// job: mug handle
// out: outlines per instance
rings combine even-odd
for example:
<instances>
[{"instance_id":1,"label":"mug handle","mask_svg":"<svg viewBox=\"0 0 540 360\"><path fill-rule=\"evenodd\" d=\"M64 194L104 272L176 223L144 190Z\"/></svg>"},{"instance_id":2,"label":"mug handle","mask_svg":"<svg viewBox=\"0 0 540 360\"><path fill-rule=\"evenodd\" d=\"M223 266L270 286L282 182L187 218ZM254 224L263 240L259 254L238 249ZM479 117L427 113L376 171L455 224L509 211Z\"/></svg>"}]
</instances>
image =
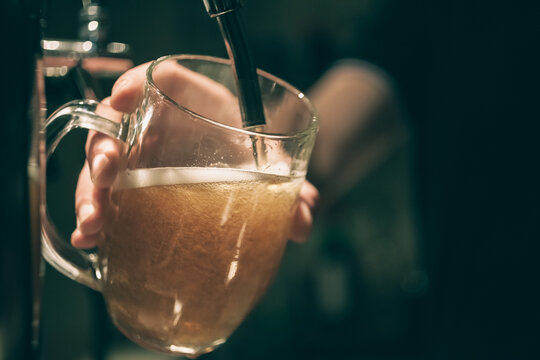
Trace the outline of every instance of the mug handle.
<instances>
[{"instance_id":1,"label":"mug handle","mask_svg":"<svg viewBox=\"0 0 540 360\"><path fill-rule=\"evenodd\" d=\"M49 217L46 204L46 182L45 171L42 169L42 198L40 207L41 215L42 247L42 254L46 261L64 275L95 290L101 291L101 274L95 253L88 253L73 247L59 234ZM45 150L46 160L48 160L64 136L75 128L83 128L97 131L122 141L126 142L129 126L129 115L125 114L120 123L112 121L101 116L96 113L97 106L101 103L93 100L75 100L65 104L57 110L46 120L44 128L45 134Z\"/></svg>"}]
</instances>

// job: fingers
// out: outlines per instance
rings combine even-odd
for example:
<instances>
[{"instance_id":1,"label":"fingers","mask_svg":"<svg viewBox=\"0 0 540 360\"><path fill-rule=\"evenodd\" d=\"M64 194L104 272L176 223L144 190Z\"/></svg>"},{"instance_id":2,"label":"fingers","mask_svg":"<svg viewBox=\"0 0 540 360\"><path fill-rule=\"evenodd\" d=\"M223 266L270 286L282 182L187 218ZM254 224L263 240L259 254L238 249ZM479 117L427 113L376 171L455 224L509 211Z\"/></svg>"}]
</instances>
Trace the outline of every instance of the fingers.
<instances>
[{"instance_id":1,"label":"fingers","mask_svg":"<svg viewBox=\"0 0 540 360\"><path fill-rule=\"evenodd\" d=\"M98 114L114 121L120 122L123 113L128 113L134 111L142 96L144 91L145 74L149 63L136 67L126 72L116 81L112 91L111 97L102 101L97 110ZM89 132L86 147L87 158L90 169L91 178L96 186L103 189L111 186L115 178L119 163L120 153L120 145L118 141L112 138L97 132Z\"/></svg>"},{"instance_id":2,"label":"fingers","mask_svg":"<svg viewBox=\"0 0 540 360\"><path fill-rule=\"evenodd\" d=\"M72 233L71 242L74 247L82 249L89 249L93 248L101 241L102 237L101 232L93 235L86 235L82 234L78 228Z\"/></svg>"},{"instance_id":3,"label":"fingers","mask_svg":"<svg viewBox=\"0 0 540 360\"><path fill-rule=\"evenodd\" d=\"M307 181L305 181L302 186L300 191L297 209L294 215L292 227L290 235L290 240L297 242L305 242L310 235L313 223L313 215L319 201L319 192L312 184Z\"/></svg>"},{"instance_id":4,"label":"fingers","mask_svg":"<svg viewBox=\"0 0 540 360\"><path fill-rule=\"evenodd\" d=\"M72 233L71 241L74 247L83 248L93 248L101 235L100 234L103 224L103 205L106 191L95 187L90 177L90 171L88 163L85 163L78 180L75 197L75 205L77 220L77 229Z\"/></svg>"},{"instance_id":5,"label":"fingers","mask_svg":"<svg viewBox=\"0 0 540 360\"><path fill-rule=\"evenodd\" d=\"M101 189L111 186L116 176L120 161L121 145L119 141L106 135L94 131L90 131L87 138L86 147L87 162L89 166L90 176L95 186ZM97 113L111 120L120 122L122 114L109 107L110 101L107 97L98 107Z\"/></svg>"},{"instance_id":6,"label":"fingers","mask_svg":"<svg viewBox=\"0 0 540 360\"><path fill-rule=\"evenodd\" d=\"M160 64L153 73L152 77L156 86L170 98L180 105L198 114L232 126L241 126L241 118L237 98L224 86L208 77L181 66L174 60L167 60ZM112 90L110 101L111 106L116 110L127 113L133 112L143 96L147 70L151 62L136 67L123 74L116 82Z\"/></svg>"},{"instance_id":7,"label":"fingers","mask_svg":"<svg viewBox=\"0 0 540 360\"><path fill-rule=\"evenodd\" d=\"M101 232L103 225L103 205L107 191L114 181L119 167L121 150L121 145L117 140L98 132L90 131L87 138L86 147L87 159L79 177L75 197L75 204L77 220L77 227L71 237L72 246L80 248L93 248L101 238ZM116 81L111 97L102 101L96 111L100 115L110 120L120 122L123 112L130 112L134 110L142 96L146 69L149 64L144 64L125 73Z\"/></svg>"},{"instance_id":8,"label":"fingers","mask_svg":"<svg viewBox=\"0 0 540 360\"><path fill-rule=\"evenodd\" d=\"M146 63L129 70L118 78L113 87L111 94L110 103L112 107L118 111L128 113L134 111L144 93L144 86L146 75L146 71L150 63Z\"/></svg>"},{"instance_id":9,"label":"fingers","mask_svg":"<svg viewBox=\"0 0 540 360\"><path fill-rule=\"evenodd\" d=\"M215 121L237 127L241 126L241 116L237 98L233 94L226 86L210 77L189 69L179 64L174 60L166 60L155 69L152 76L155 85L171 99L179 105L197 114Z\"/></svg>"}]
</instances>

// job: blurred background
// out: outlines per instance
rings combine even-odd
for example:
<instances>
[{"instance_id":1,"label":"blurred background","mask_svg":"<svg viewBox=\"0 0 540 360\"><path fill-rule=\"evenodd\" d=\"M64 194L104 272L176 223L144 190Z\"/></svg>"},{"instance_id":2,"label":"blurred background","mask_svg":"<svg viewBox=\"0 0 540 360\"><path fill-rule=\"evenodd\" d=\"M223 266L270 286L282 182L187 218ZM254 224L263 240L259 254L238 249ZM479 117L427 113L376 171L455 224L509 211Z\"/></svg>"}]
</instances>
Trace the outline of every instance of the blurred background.
<instances>
[{"instance_id":1,"label":"blurred background","mask_svg":"<svg viewBox=\"0 0 540 360\"><path fill-rule=\"evenodd\" d=\"M306 244L289 244L280 270L268 294L224 346L200 359L540 359L539 267L537 257L540 226L538 74L539 7L535 1L503 1L281 0L268 1L246 0L243 17L256 65L284 79L314 98L321 108L321 136L315 150L309 178L321 189L321 204L310 239ZM43 283L41 330L41 359L168 359L138 347L119 334L110 323L100 295L68 279L47 266ZM208 17L200 0L99 1L109 14L108 40L128 45L118 56L136 65L173 52L227 56L216 22ZM66 236L74 229L73 198L77 171L84 159L84 132L67 138L49 165L49 209ZM81 0L48 0L44 2L45 39L79 39ZM45 81L49 112L73 97L85 96L64 74L51 72ZM105 97L115 75L109 72L100 85Z\"/></svg>"}]
</instances>

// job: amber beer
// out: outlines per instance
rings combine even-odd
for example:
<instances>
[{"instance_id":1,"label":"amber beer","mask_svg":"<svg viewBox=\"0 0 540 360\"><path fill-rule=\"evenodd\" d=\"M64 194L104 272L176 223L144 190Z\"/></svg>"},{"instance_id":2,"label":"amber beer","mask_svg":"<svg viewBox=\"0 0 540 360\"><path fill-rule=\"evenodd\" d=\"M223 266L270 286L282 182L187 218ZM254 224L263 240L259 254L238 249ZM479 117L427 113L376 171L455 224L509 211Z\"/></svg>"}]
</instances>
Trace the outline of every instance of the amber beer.
<instances>
[{"instance_id":1,"label":"amber beer","mask_svg":"<svg viewBox=\"0 0 540 360\"><path fill-rule=\"evenodd\" d=\"M160 343L146 343L148 347L197 355L224 341L239 324L265 291L277 269L284 250L300 185L303 178L267 174L243 170L208 168L159 168L127 171L119 176L112 194L105 229L106 239L99 249L101 270L104 280L103 289L113 321L128 337L138 336L137 340L159 339Z\"/></svg>"}]
</instances>

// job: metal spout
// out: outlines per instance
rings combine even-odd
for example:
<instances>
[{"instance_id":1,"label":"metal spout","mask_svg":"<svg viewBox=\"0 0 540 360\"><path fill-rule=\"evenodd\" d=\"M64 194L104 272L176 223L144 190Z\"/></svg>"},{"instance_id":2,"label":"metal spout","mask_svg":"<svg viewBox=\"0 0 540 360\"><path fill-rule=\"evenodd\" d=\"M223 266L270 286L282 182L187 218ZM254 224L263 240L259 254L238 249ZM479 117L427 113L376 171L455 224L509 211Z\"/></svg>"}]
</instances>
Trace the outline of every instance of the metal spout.
<instances>
[{"instance_id":1,"label":"metal spout","mask_svg":"<svg viewBox=\"0 0 540 360\"><path fill-rule=\"evenodd\" d=\"M246 128L252 128L260 126L266 123L256 68L248 48L245 32L238 10L244 6L243 0L203 0L207 11L210 17L217 19L225 44L229 57L232 62L243 125Z\"/></svg>"}]
</instances>

